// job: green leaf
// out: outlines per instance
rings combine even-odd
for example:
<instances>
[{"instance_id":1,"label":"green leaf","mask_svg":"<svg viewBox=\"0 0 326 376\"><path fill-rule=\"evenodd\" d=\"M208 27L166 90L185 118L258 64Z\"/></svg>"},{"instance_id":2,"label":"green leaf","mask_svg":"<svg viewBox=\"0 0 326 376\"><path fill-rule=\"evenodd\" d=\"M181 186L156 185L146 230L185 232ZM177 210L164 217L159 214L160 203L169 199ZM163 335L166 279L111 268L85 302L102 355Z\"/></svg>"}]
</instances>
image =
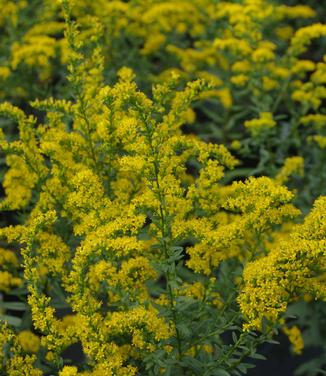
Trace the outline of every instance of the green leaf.
<instances>
[{"instance_id":1,"label":"green leaf","mask_svg":"<svg viewBox=\"0 0 326 376\"><path fill-rule=\"evenodd\" d=\"M225 370L223 369L216 369L214 374L217 376L231 376L231 374Z\"/></svg>"},{"instance_id":2,"label":"green leaf","mask_svg":"<svg viewBox=\"0 0 326 376\"><path fill-rule=\"evenodd\" d=\"M278 345L281 343L277 341L272 339L267 339L266 342L272 344Z\"/></svg>"},{"instance_id":3,"label":"green leaf","mask_svg":"<svg viewBox=\"0 0 326 376\"><path fill-rule=\"evenodd\" d=\"M9 324L16 327L20 327L22 320L22 319L15 316L5 315L0 315L0 320L6 321Z\"/></svg>"},{"instance_id":4,"label":"green leaf","mask_svg":"<svg viewBox=\"0 0 326 376\"><path fill-rule=\"evenodd\" d=\"M4 302L0 303L0 308L8 310L20 311L24 311L27 310L28 306L25 303L21 302Z\"/></svg>"},{"instance_id":5,"label":"green leaf","mask_svg":"<svg viewBox=\"0 0 326 376\"><path fill-rule=\"evenodd\" d=\"M247 368L244 364L240 364L237 366L238 370L240 370L243 374L247 374Z\"/></svg>"},{"instance_id":6,"label":"green leaf","mask_svg":"<svg viewBox=\"0 0 326 376\"><path fill-rule=\"evenodd\" d=\"M249 356L254 359L264 360L268 359L266 357L258 353L255 353Z\"/></svg>"}]
</instances>

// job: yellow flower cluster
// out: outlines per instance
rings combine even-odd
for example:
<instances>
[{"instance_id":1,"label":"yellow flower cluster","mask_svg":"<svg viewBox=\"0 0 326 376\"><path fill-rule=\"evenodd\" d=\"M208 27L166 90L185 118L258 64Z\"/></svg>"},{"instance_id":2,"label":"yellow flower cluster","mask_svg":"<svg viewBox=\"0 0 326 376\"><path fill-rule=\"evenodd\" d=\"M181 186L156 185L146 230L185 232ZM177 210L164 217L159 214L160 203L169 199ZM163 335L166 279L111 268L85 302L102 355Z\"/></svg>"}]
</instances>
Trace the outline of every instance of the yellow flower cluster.
<instances>
[{"instance_id":1,"label":"yellow flower cluster","mask_svg":"<svg viewBox=\"0 0 326 376\"><path fill-rule=\"evenodd\" d=\"M272 248L269 254L254 261L247 263L243 272L244 284L239 299L240 307L249 322L245 325L245 329L260 328L263 317L273 322L278 320L280 314L286 310L288 304L302 295L311 293L321 299L325 299L326 292L322 277L325 272L326 248L326 231L325 222L326 197L321 197L316 202L311 212L306 218L304 224L295 226L287 240L283 240Z\"/></svg>"},{"instance_id":2,"label":"yellow flower cluster","mask_svg":"<svg viewBox=\"0 0 326 376\"><path fill-rule=\"evenodd\" d=\"M17 337L19 343L23 350L30 353L37 353L40 347L40 342L39 337L35 335L35 334L28 330L24 330L19 333Z\"/></svg>"},{"instance_id":3,"label":"yellow flower cluster","mask_svg":"<svg viewBox=\"0 0 326 376\"><path fill-rule=\"evenodd\" d=\"M254 119L245 121L244 126L249 129L253 136L257 136L267 130L270 129L274 128L276 126L276 122L274 121L271 113L269 112L263 112L259 114L261 116L257 119Z\"/></svg>"},{"instance_id":4,"label":"yellow flower cluster","mask_svg":"<svg viewBox=\"0 0 326 376\"><path fill-rule=\"evenodd\" d=\"M291 326L293 327L289 328L285 326L283 329L283 332L288 336L289 340L292 345L293 351L296 354L301 354L304 347L304 342L301 333L300 329L296 326Z\"/></svg>"},{"instance_id":5,"label":"yellow flower cluster","mask_svg":"<svg viewBox=\"0 0 326 376\"><path fill-rule=\"evenodd\" d=\"M313 39L323 37L321 36L326 36L326 25L320 24L318 23L313 25L302 28L297 31L293 37L291 41L291 52L298 55L306 51L308 46L311 42Z\"/></svg>"},{"instance_id":6,"label":"yellow flower cluster","mask_svg":"<svg viewBox=\"0 0 326 376\"><path fill-rule=\"evenodd\" d=\"M304 176L304 161L302 157L296 156L294 157L290 157L286 159L284 164L283 166L277 174L275 178L275 180L281 184L285 184L288 180L291 175L296 174L300 176Z\"/></svg>"},{"instance_id":7,"label":"yellow flower cluster","mask_svg":"<svg viewBox=\"0 0 326 376\"><path fill-rule=\"evenodd\" d=\"M0 291L9 292L11 289L19 286L23 283L22 279L17 276L17 270L19 263L17 258L14 252L1 248L0 249Z\"/></svg>"}]
</instances>

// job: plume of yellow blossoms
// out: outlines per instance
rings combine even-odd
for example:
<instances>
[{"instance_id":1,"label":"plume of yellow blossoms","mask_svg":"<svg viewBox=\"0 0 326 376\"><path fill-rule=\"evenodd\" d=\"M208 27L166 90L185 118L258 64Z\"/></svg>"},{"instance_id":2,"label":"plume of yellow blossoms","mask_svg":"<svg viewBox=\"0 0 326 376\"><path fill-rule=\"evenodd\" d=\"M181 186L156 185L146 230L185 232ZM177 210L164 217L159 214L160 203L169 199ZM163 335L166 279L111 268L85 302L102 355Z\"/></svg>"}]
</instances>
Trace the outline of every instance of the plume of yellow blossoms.
<instances>
[{"instance_id":1,"label":"plume of yellow blossoms","mask_svg":"<svg viewBox=\"0 0 326 376\"><path fill-rule=\"evenodd\" d=\"M326 294L324 279L325 275L326 257L326 197L322 197L317 200L311 212L305 219L304 224L294 226L288 239L281 241L273 247L269 254L254 261L246 264L244 271L244 281L239 300L242 311L247 319L246 329L260 328L263 317L272 322L277 321L290 302L305 294L310 294L321 300L325 300Z\"/></svg>"}]
</instances>

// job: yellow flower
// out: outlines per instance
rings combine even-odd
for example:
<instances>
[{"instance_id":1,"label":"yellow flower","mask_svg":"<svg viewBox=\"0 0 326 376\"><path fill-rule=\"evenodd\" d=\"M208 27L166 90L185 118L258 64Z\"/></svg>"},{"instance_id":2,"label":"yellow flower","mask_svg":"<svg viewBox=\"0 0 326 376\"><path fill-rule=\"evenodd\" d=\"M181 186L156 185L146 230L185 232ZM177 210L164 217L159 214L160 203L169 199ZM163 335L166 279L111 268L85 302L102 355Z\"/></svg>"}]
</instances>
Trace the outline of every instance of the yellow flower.
<instances>
[{"instance_id":1,"label":"yellow flower","mask_svg":"<svg viewBox=\"0 0 326 376\"><path fill-rule=\"evenodd\" d=\"M309 136L308 140L311 141L315 141L321 149L325 149L326 147L326 136L319 135L315 135L313 136Z\"/></svg>"},{"instance_id":2,"label":"yellow flower","mask_svg":"<svg viewBox=\"0 0 326 376\"><path fill-rule=\"evenodd\" d=\"M291 71L295 74L297 74L302 72L313 71L315 68L315 64L313 61L307 60L299 60L292 66Z\"/></svg>"},{"instance_id":3,"label":"yellow flower","mask_svg":"<svg viewBox=\"0 0 326 376\"><path fill-rule=\"evenodd\" d=\"M267 76L264 76L263 79L263 89L267 91L269 91L274 90L279 88L279 82L273 79L271 79Z\"/></svg>"},{"instance_id":4,"label":"yellow flower","mask_svg":"<svg viewBox=\"0 0 326 376\"><path fill-rule=\"evenodd\" d=\"M9 77L10 73L10 69L8 67L4 66L0 66L0 78L4 80Z\"/></svg>"},{"instance_id":5,"label":"yellow flower","mask_svg":"<svg viewBox=\"0 0 326 376\"><path fill-rule=\"evenodd\" d=\"M266 130L274 128L276 126L276 122L273 119L272 113L268 112L261 112L259 118L245 121L244 126L251 132L253 136L257 136Z\"/></svg>"},{"instance_id":6,"label":"yellow flower","mask_svg":"<svg viewBox=\"0 0 326 376\"><path fill-rule=\"evenodd\" d=\"M291 328L284 326L282 330L288 337L293 349L293 352L298 355L302 353L304 346L304 342L301 333L300 329L296 326L292 326Z\"/></svg>"},{"instance_id":7,"label":"yellow flower","mask_svg":"<svg viewBox=\"0 0 326 376\"><path fill-rule=\"evenodd\" d=\"M40 347L40 341L39 337L35 335L35 334L28 330L24 330L19 333L17 338L18 338L19 343L25 351L31 353L37 353Z\"/></svg>"},{"instance_id":8,"label":"yellow flower","mask_svg":"<svg viewBox=\"0 0 326 376\"><path fill-rule=\"evenodd\" d=\"M281 39L286 40L290 40L293 35L293 28L290 26L279 26L281 27L277 27L275 30L276 35Z\"/></svg>"},{"instance_id":9,"label":"yellow flower","mask_svg":"<svg viewBox=\"0 0 326 376\"><path fill-rule=\"evenodd\" d=\"M305 175L304 174L304 160L302 157L297 156L293 157L290 157L286 159L283 166L274 179L281 184L283 184L287 182L289 178L292 174L297 174L301 176Z\"/></svg>"},{"instance_id":10,"label":"yellow flower","mask_svg":"<svg viewBox=\"0 0 326 376\"><path fill-rule=\"evenodd\" d=\"M241 147L241 142L238 140L233 140L231 144L231 148L234 150L239 150Z\"/></svg>"},{"instance_id":11,"label":"yellow flower","mask_svg":"<svg viewBox=\"0 0 326 376\"><path fill-rule=\"evenodd\" d=\"M163 46L166 40L166 36L164 34L158 33L159 34L149 35L148 37L143 48L142 47L141 53L144 55L148 55L153 53L162 47Z\"/></svg>"},{"instance_id":12,"label":"yellow flower","mask_svg":"<svg viewBox=\"0 0 326 376\"><path fill-rule=\"evenodd\" d=\"M78 371L77 367L73 366L64 366L62 370L59 372L59 376L73 376L78 375Z\"/></svg>"},{"instance_id":13,"label":"yellow flower","mask_svg":"<svg viewBox=\"0 0 326 376\"><path fill-rule=\"evenodd\" d=\"M243 86L248 82L249 78L249 77L243 74L239 74L241 75L232 76L230 80L231 82L232 83L237 86Z\"/></svg>"},{"instance_id":14,"label":"yellow flower","mask_svg":"<svg viewBox=\"0 0 326 376\"><path fill-rule=\"evenodd\" d=\"M323 37L321 36L326 36L326 25L318 23L298 29L291 40L290 52L294 54L294 55L298 55L304 53L309 45L313 39Z\"/></svg>"},{"instance_id":15,"label":"yellow flower","mask_svg":"<svg viewBox=\"0 0 326 376\"><path fill-rule=\"evenodd\" d=\"M18 287L22 285L23 281L22 279L14 276L14 275L7 271L0 271L0 291L8 292L13 288Z\"/></svg>"},{"instance_id":16,"label":"yellow flower","mask_svg":"<svg viewBox=\"0 0 326 376\"><path fill-rule=\"evenodd\" d=\"M253 62L258 63L264 63L269 61L273 61L275 59L275 55L273 51L269 48L265 47L261 47L257 49L252 53L252 58Z\"/></svg>"}]
</instances>

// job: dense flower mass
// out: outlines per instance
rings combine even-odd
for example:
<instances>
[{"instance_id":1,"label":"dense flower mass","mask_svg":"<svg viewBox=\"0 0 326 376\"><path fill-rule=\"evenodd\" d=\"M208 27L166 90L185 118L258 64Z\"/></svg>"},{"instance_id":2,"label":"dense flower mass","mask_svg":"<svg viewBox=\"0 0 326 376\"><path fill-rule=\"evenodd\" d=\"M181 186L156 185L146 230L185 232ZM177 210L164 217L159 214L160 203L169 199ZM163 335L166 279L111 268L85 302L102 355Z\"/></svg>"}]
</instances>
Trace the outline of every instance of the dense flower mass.
<instances>
[{"instance_id":1,"label":"dense flower mass","mask_svg":"<svg viewBox=\"0 0 326 376\"><path fill-rule=\"evenodd\" d=\"M312 294L324 300L326 291L321 276L325 272L326 240L325 235L326 217L326 198L322 197L316 201L314 208L306 218L304 224L294 226L287 239L274 243L272 249L267 255L247 264L243 275L245 284L239 298L242 311L250 319L246 327L259 326L263 317L276 321L281 313L285 310L288 303L291 299L296 299L298 295L305 293Z\"/></svg>"},{"instance_id":2,"label":"dense flower mass","mask_svg":"<svg viewBox=\"0 0 326 376\"><path fill-rule=\"evenodd\" d=\"M260 344L271 341L282 330L298 354L304 352L306 323L301 324L299 304L309 304L314 325L326 299L326 206L325 135L326 62L325 47L326 25L317 21L318 11L306 5L285 5L275 0L212 1L208 0L171 1L155 0L108 1L104 0L18 1L2 0L0 20L0 118L1 180L2 184L0 242L0 373L4 375L114 376L139 375L238 375L248 373L248 358L259 359ZM306 59L313 44L315 52L310 60Z\"/></svg>"}]
</instances>

